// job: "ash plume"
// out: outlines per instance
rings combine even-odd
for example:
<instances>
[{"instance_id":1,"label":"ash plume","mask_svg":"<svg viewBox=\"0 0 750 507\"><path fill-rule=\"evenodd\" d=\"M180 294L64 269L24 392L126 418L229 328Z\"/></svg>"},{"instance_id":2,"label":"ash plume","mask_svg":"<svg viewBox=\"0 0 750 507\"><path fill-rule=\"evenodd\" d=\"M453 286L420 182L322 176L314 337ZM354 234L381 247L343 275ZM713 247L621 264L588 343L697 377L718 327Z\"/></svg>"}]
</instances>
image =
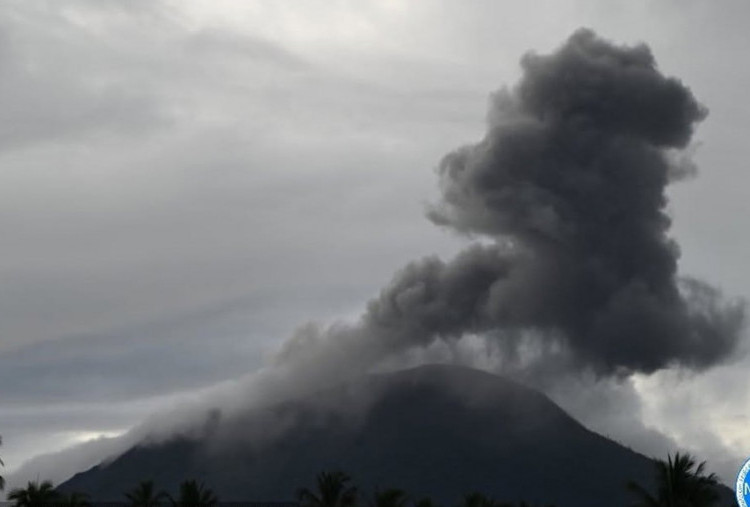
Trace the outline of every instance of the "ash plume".
<instances>
[{"instance_id":1,"label":"ash plume","mask_svg":"<svg viewBox=\"0 0 750 507\"><path fill-rule=\"evenodd\" d=\"M717 290L702 282L677 276L678 247L669 236L670 219L666 211L665 187L693 167L676 155L689 144L694 127L708 112L679 80L662 75L647 45L619 46L602 39L590 30L579 29L552 55L526 54L521 61L523 74L518 84L493 94L485 138L448 154L438 167L442 199L427 212L432 222L470 236L485 238L448 262L433 257L413 262L400 271L355 324L302 328L280 353L277 366L324 377L359 372L395 354L439 340L453 340L473 334L489 336L513 358L533 339L542 365L546 358L565 357L569 368L590 370L600 375L652 372L673 365L701 369L721 361L734 351L744 324L744 306L738 301L725 301Z\"/></svg>"}]
</instances>

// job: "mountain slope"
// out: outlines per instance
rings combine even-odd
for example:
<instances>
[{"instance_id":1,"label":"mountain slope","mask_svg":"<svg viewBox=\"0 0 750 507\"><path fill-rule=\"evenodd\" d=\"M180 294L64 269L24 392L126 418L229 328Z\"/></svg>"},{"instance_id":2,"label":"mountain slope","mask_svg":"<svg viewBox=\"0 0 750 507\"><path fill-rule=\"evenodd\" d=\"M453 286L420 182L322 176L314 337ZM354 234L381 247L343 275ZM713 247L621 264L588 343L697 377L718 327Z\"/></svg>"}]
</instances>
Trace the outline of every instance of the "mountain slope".
<instances>
[{"instance_id":1,"label":"mountain slope","mask_svg":"<svg viewBox=\"0 0 750 507\"><path fill-rule=\"evenodd\" d=\"M368 492L377 487L401 487L417 497L430 496L445 505L452 505L464 494L476 490L503 500L554 503L560 507L573 506L628 505L630 498L623 485L631 479L647 485L652 479L653 461L584 428L542 394L488 373L452 366L427 366L401 372L366 377L350 384L215 423L201 435L179 436L167 442L135 447L114 460L74 476L59 489L86 491L96 500L117 500L140 480L153 478L159 486L174 492L179 481L197 476L217 491L223 500L290 500L299 486L311 485L317 472L338 467L353 476L357 484Z\"/></svg>"}]
</instances>

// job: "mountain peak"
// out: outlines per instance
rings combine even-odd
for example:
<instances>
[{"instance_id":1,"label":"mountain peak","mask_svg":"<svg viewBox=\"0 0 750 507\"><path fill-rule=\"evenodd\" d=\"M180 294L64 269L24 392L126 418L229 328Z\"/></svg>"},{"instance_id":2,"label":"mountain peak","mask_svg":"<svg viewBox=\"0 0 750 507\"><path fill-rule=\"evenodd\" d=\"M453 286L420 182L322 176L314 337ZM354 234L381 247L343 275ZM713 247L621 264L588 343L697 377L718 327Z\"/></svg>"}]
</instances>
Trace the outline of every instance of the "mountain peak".
<instances>
[{"instance_id":1,"label":"mountain peak","mask_svg":"<svg viewBox=\"0 0 750 507\"><path fill-rule=\"evenodd\" d=\"M400 487L417 497L428 496L447 506L471 491L480 491L503 501L528 501L563 506L626 505L629 498L624 486L629 479L648 484L653 472L653 461L584 428L544 395L512 381L486 372L452 365L428 365L401 371L364 376L352 382L220 421L218 431L136 446L112 461L71 478L60 489L86 491L96 500L115 500L141 480L150 479L171 492L183 479L200 478L226 500L289 500L299 486L310 485L320 470L344 469L367 494L376 488Z\"/></svg>"}]
</instances>

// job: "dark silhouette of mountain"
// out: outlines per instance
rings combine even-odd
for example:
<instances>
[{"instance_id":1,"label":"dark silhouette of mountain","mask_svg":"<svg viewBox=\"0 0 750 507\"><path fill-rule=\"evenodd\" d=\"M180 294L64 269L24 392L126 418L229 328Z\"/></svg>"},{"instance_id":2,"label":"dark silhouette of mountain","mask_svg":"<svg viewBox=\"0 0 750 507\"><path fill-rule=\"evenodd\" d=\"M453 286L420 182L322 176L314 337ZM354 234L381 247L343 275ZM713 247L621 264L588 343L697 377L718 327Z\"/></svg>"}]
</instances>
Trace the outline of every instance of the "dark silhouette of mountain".
<instances>
[{"instance_id":1,"label":"dark silhouette of mountain","mask_svg":"<svg viewBox=\"0 0 750 507\"><path fill-rule=\"evenodd\" d=\"M368 376L352 383L221 421L214 412L204 431L175 437L166 442L138 445L117 458L76 475L58 488L64 491L85 491L95 500L121 500L122 494L144 479L153 479L159 487L173 492L185 478L198 478L213 489L222 500L290 500L299 486L312 486L317 473L323 470L341 469L353 477L355 483L368 494L376 488L399 487L418 499L428 495L442 505L453 505L464 495L475 490L504 501L517 501L575 507L631 505L633 498L624 486L630 479L644 485L653 484L654 465L651 460L583 427L541 393L494 375L462 367L434 365L388 374Z\"/></svg>"}]
</instances>

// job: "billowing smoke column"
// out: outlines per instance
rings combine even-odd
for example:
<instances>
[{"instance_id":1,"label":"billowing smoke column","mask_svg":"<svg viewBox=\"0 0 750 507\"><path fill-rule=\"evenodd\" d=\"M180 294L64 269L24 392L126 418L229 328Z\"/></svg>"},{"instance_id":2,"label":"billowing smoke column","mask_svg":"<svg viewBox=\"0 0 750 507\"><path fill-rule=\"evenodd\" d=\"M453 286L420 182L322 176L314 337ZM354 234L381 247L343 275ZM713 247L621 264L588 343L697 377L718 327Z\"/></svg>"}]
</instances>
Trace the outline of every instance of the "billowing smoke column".
<instances>
[{"instance_id":1,"label":"billowing smoke column","mask_svg":"<svg viewBox=\"0 0 750 507\"><path fill-rule=\"evenodd\" d=\"M701 369L722 360L734 350L745 319L741 305L723 303L717 291L698 281L677 278L678 247L667 235L671 221L665 212L665 185L685 172L675 162L674 151L687 146L694 126L707 112L678 80L661 75L648 46L620 47L601 39L589 30L578 30L552 55L527 54L522 60L523 77L515 88L494 94L486 136L479 143L461 148L445 157L438 169L443 199L428 212L432 222L471 235L481 235L492 240L469 248L448 263L431 257L406 266L369 306L357 324L302 329L281 353L278 364L301 369L349 368L354 373L405 349L471 334L490 335L510 351L521 344L517 337L526 333L565 351L572 365L602 374L649 372L675 364Z\"/></svg>"}]
</instances>

